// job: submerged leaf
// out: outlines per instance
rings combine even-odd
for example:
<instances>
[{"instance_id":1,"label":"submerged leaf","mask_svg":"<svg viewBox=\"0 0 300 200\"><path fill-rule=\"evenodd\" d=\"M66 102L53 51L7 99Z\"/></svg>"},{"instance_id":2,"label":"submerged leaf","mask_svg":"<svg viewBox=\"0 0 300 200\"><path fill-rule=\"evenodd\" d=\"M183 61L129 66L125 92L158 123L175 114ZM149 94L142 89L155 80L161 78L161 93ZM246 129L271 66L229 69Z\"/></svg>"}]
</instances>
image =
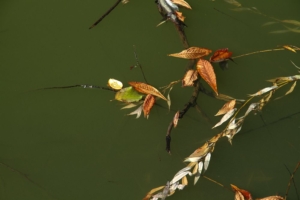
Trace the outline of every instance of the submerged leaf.
<instances>
[{"instance_id":1,"label":"submerged leaf","mask_svg":"<svg viewBox=\"0 0 300 200\"><path fill-rule=\"evenodd\" d=\"M199 61L197 63L197 70L200 75L208 84L215 92L218 95L216 79L216 76L213 67L208 60L199 59Z\"/></svg>"},{"instance_id":2,"label":"submerged leaf","mask_svg":"<svg viewBox=\"0 0 300 200\"><path fill-rule=\"evenodd\" d=\"M223 0L226 2L230 4L235 6L240 7L241 5L238 1L234 0Z\"/></svg>"},{"instance_id":3,"label":"submerged leaf","mask_svg":"<svg viewBox=\"0 0 300 200\"><path fill-rule=\"evenodd\" d=\"M267 22L265 23L261 26L266 26L271 25L279 22Z\"/></svg>"},{"instance_id":4,"label":"submerged leaf","mask_svg":"<svg viewBox=\"0 0 300 200\"><path fill-rule=\"evenodd\" d=\"M232 109L225 114L217 124L213 127L211 128L214 128L221 125L222 124L226 121L234 114L237 109L235 108L233 109Z\"/></svg>"},{"instance_id":5,"label":"submerged leaf","mask_svg":"<svg viewBox=\"0 0 300 200\"><path fill-rule=\"evenodd\" d=\"M284 48L291 51L295 53L297 53L295 49L292 47L288 45L283 45Z\"/></svg>"},{"instance_id":6,"label":"submerged leaf","mask_svg":"<svg viewBox=\"0 0 300 200\"><path fill-rule=\"evenodd\" d=\"M148 119L150 111L153 106L155 102L155 97L153 96L154 95L148 94L145 99L143 105L144 118L145 117L147 117Z\"/></svg>"},{"instance_id":7,"label":"submerged leaf","mask_svg":"<svg viewBox=\"0 0 300 200\"><path fill-rule=\"evenodd\" d=\"M236 99L234 99L224 104L222 108L221 108L215 116L222 115L226 113L232 109L233 109L236 103Z\"/></svg>"},{"instance_id":8,"label":"submerged leaf","mask_svg":"<svg viewBox=\"0 0 300 200\"><path fill-rule=\"evenodd\" d=\"M115 95L115 99L119 101L126 102L137 102L141 100L143 96L143 95L139 93L134 89L131 87L128 87L124 88L118 91Z\"/></svg>"},{"instance_id":9,"label":"submerged leaf","mask_svg":"<svg viewBox=\"0 0 300 200\"><path fill-rule=\"evenodd\" d=\"M296 26L300 26L300 22L296 20L281 20L281 22L295 25Z\"/></svg>"},{"instance_id":10,"label":"submerged leaf","mask_svg":"<svg viewBox=\"0 0 300 200\"><path fill-rule=\"evenodd\" d=\"M211 53L211 50L205 48L195 47L191 47L178 53L170 54L167 56L179 57L177 58L192 59L197 59L207 55Z\"/></svg>"},{"instance_id":11,"label":"submerged leaf","mask_svg":"<svg viewBox=\"0 0 300 200\"><path fill-rule=\"evenodd\" d=\"M183 81L182 79L182 84L183 88L185 86L192 86L194 85L194 81L198 79L198 75L196 70L188 70L184 76Z\"/></svg>"},{"instance_id":12,"label":"submerged leaf","mask_svg":"<svg viewBox=\"0 0 300 200\"><path fill-rule=\"evenodd\" d=\"M269 32L269 33L274 34L280 34L290 32L292 31L288 30L284 29L285 30L278 30Z\"/></svg>"},{"instance_id":13,"label":"submerged leaf","mask_svg":"<svg viewBox=\"0 0 300 200\"><path fill-rule=\"evenodd\" d=\"M190 9L193 9L191 7L186 1L182 0L172 0L172 2L183 7Z\"/></svg>"},{"instance_id":14,"label":"submerged leaf","mask_svg":"<svg viewBox=\"0 0 300 200\"><path fill-rule=\"evenodd\" d=\"M297 33L300 33L300 29L296 28L292 28L285 26L289 31Z\"/></svg>"},{"instance_id":15,"label":"submerged leaf","mask_svg":"<svg viewBox=\"0 0 300 200\"><path fill-rule=\"evenodd\" d=\"M136 90L141 93L147 94L151 94L155 96L159 97L165 100L166 101L168 101L157 89L152 86L145 83L139 82L129 82L129 86L130 85Z\"/></svg>"}]
</instances>

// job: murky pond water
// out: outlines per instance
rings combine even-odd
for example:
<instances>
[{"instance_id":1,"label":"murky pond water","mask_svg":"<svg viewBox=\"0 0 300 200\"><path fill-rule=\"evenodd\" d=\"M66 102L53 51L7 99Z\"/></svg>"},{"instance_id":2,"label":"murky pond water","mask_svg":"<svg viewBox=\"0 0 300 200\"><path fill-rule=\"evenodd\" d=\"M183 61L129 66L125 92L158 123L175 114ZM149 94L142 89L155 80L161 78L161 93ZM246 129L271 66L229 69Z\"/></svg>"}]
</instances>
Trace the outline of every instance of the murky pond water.
<instances>
[{"instance_id":1,"label":"murky pond water","mask_svg":"<svg viewBox=\"0 0 300 200\"><path fill-rule=\"evenodd\" d=\"M183 109L194 90L175 85L170 95L172 103L170 112L165 101L159 100L151 112L149 119L126 116L132 110L119 110L124 104L113 100L115 94L105 90L77 88L45 90L35 90L40 88L84 84L106 86L108 78L118 79L126 85L130 81L145 81L139 68L129 69L136 63L132 49L134 44L149 84L158 88L183 77L188 61L166 56L171 53L180 52L183 48L179 35L171 21L156 28L161 19L154 1L140 1L132 0L126 5L121 4L106 18L91 30L87 28L112 6L116 1L40 1L2 0L0 4L0 43L1 59L0 66L1 92L0 199L10 200L41 199L141 199L153 188L163 185L186 165L183 160L209 139L223 130L225 125L211 129L221 118L213 116L225 102L200 93L198 100L198 109L191 108L172 132L172 156L165 152L165 137L168 126L176 111ZM244 122L242 129L234 138L232 145L224 138L220 139L215 147L209 167L205 175L229 188L231 183L251 192L253 197L258 198L276 194L284 196L290 176L286 166L292 173L300 157L300 91L297 85L292 93L277 100L272 99L264 108L262 113L255 115L251 113ZM191 46L204 47L213 50L228 48L236 56L257 51L280 48L283 44L299 46L299 1L288 0L268 1L238 1L242 6L238 7L233 1L215 0L189 0L192 10L180 9L186 17L186 35ZM299 52L281 50L250 55L234 59L237 64L229 63L229 69L224 71L214 64L219 92L242 100L263 88L271 86L267 79L300 74L291 61L300 66ZM189 185L183 190L177 192L168 199L234 199L232 192L202 177L194 187L192 178L188 177ZM286 86L275 92L276 97L283 96L290 86ZM297 199L296 189L292 184L288 198ZM300 192L300 176L298 171L294 178ZM208 85L203 82L204 87L210 89Z\"/></svg>"}]
</instances>

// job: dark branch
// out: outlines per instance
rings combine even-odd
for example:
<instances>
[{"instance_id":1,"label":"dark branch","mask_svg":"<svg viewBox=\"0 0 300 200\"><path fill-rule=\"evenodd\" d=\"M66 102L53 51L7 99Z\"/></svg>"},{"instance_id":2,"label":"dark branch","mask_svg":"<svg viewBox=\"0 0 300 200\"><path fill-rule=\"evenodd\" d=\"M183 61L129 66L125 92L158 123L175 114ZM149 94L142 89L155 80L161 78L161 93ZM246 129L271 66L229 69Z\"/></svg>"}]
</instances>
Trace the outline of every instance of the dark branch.
<instances>
[{"instance_id":1,"label":"dark branch","mask_svg":"<svg viewBox=\"0 0 300 200\"><path fill-rule=\"evenodd\" d=\"M99 19L90 27L88 28L90 29L97 25L99 23L113 10L117 7L117 5L123 0L117 0L117 2L104 14L99 18L101 19Z\"/></svg>"}]
</instances>

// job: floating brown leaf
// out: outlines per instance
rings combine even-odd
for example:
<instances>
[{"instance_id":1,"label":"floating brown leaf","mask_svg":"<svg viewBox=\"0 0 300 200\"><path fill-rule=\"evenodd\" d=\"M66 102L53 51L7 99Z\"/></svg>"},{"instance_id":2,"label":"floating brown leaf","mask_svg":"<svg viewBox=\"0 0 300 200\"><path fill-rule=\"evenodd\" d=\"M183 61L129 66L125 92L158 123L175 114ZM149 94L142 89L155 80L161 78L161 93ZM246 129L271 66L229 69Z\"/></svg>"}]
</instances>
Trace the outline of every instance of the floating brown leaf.
<instances>
[{"instance_id":1,"label":"floating brown leaf","mask_svg":"<svg viewBox=\"0 0 300 200\"><path fill-rule=\"evenodd\" d=\"M188 70L184 76L183 81L182 79L182 84L183 88L185 86L193 86L195 80L197 80L198 76L197 78L197 74L196 70Z\"/></svg>"},{"instance_id":2,"label":"floating brown leaf","mask_svg":"<svg viewBox=\"0 0 300 200\"><path fill-rule=\"evenodd\" d=\"M192 59L197 59L207 55L211 53L211 50L205 48L195 47L191 47L178 53L170 54L167 56L179 57L177 58Z\"/></svg>"},{"instance_id":3,"label":"floating brown leaf","mask_svg":"<svg viewBox=\"0 0 300 200\"><path fill-rule=\"evenodd\" d=\"M226 49L220 49L214 52L213 56L211 56L210 61L211 62L220 62L230 59L232 55L232 52L230 52L229 53L228 48L224 48Z\"/></svg>"},{"instance_id":4,"label":"floating brown leaf","mask_svg":"<svg viewBox=\"0 0 300 200\"><path fill-rule=\"evenodd\" d=\"M234 99L224 104L222 108L221 108L215 116L222 115L233 109L235 105L236 101L236 99Z\"/></svg>"},{"instance_id":5,"label":"floating brown leaf","mask_svg":"<svg viewBox=\"0 0 300 200\"><path fill-rule=\"evenodd\" d=\"M153 96L154 95L148 94L145 99L143 105L144 118L145 117L147 117L148 119L150 111L153 106L155 102L155 97Z\"/></svg>"},{"instance_id":6,"label":"floating brown leaf","mask_svg":"<svg viewBox=\"0 0 300 200\"><path fill-rule=\"evenodd\" d=\"M146 94L151 94L155 96L159 97L165 100L166 101L168 101L157 89L152 86L145 83L139 82L129 82L129 86L130 85L136 90L141 93Z\"/></svg>"},{"instance_id":7,"label":"floating brown leaf","mask_svg":"<svg viewBox=\"0 0 300 200\"><path fill-rule=\"evenodd\" d=\"M199 61L197 63L197 70L200 75L209 85L215 92L218 95L216 79L216 75L215 75L213 67L208 60L199 59Z\"/></svg>"}]
</instances>

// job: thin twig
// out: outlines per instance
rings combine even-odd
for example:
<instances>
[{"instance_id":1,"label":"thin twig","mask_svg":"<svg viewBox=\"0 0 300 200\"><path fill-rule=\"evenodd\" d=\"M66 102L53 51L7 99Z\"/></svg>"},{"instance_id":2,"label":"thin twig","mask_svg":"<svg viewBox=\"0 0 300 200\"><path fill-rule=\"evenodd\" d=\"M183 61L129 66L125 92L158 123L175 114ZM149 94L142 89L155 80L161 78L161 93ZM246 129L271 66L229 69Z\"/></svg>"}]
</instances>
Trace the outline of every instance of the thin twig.
<instances>
[{"instance_id":1,"label":"thin twig","mask_svg":"<svg viewBox=\"0 0 300 200\"><path fill-rule=\"evenodd\" d=\"M136 51L135 45L133 45L134 54L136 62L136 66L138 66L141 70L143 77L146 83L148 83L145 75L141 65L138 59L138 57Z\"/></svg>"},{"instance_id":2,"label":"thin twig","mask_svg":"<svg viewBox=\"0 0 300 200\"><path fill-rule=\"evenodd\" d=\"M51 87L36 89L37 90L41 90L56 89L65 89L79 87L86 88L95 89L99 89L111 91L116 92L116 90L112 89L113 88L99 86L93 85L89 85L85 84L83 85L79 85L63 86L55 87Z\"/></svg>"},{"instance_id":3,"label":"thin twig","mask_svg":"<svg viewBox=\"0 0 300 200\"><path fill-rule=\"evenodd\" d=\"M104 14L99 18L101 19L99 19L91 26L88 28L91 29L92 28L102 21L110 12L116 8L116 6L123 0L117 0L117 2Z\"/></svg>"},{"instance_id":4,"label":"thin twig","mask_svg":"<svg viewBox=\"0 0 300 200\"><path fill-rule=\"evenodd\" d=\"M298 200L299 200L299 196L298 193L297 188L294 181L294 176L300 165L300 161L299 161L296 166L293 172L290 177L290 180L289 180L285 196L285 199L287 199L288 194L290 187L292 179L295 187L295 188ZM289 172L290 173L289 169L285 166Z\"/></svg>"}]
</instances>

